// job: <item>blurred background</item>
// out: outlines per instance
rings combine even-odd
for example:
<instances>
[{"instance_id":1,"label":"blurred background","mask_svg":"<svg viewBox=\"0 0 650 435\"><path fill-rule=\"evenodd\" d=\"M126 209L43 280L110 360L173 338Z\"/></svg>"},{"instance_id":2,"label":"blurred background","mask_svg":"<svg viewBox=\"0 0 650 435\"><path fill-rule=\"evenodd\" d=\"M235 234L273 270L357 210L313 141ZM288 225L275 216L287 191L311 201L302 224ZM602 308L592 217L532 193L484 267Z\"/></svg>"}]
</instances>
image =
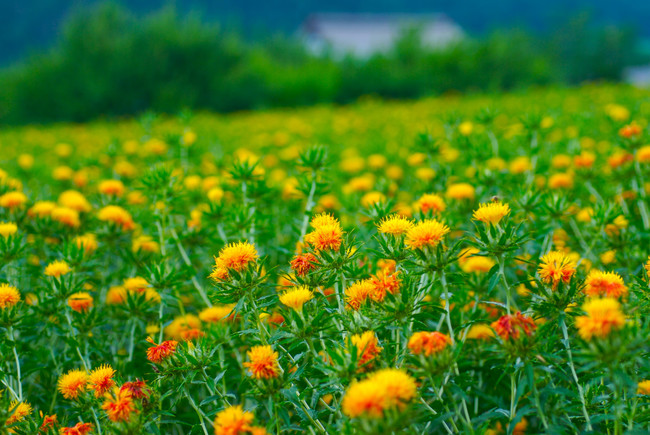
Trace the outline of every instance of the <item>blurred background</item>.
<instances>
[{"instance_id":1,"label":"blurred background","mask_svg":"<svg viewBox=\"0 0 650 435\"><path fill-rule=\"evenodd\" d=\"M173 114L186 109L224 112L327 103L347 103L368 95L388 99L411 99L439 94L513 91L539 86L570 86L592 81L627 82L641 87L650 83L650 2L631 0L551 0L541 1L503 0L239 0L123 0L118 2L69 0L0 0L0 124L45 123L131 116L150 111Z\"/></svg>"}]
</instances>

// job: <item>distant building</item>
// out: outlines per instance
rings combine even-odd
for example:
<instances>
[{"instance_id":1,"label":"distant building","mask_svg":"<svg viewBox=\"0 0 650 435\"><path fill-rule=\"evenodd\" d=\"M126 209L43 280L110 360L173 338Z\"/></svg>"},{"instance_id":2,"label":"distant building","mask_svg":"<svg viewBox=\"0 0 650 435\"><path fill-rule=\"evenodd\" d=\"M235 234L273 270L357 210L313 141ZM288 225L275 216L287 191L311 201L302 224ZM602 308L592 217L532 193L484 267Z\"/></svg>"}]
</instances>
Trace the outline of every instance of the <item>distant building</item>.
<instances>
[{"instance_id":1,"label":"distant building","mask_svg":"<svg viewBox=\"0 0 650 435\"><path fill-rule=\"evenodd\" d=\"M641 66L628 67L623 70L623 80L628 83L638 87L650 87L650 65L645 65Z\"/></svg>"},{"instance_id":2,"label":"distant building","mask_svg":"<svg viewBox=\"0 0 650 435\"><path fill-rule=\"evenodd\" d=\"M313 14L307 18L300 29L300 33L310 51L314 53L322 53L330 49L335 55L351 54L361 57L367 57L377 52L383 52L389 50L404 31L410 28L416 28L420 30L423 44L435 49L443 48L463 38L464 34L460 26L443 14L411 15L389 14Z\"/></svg>"}]
</instances>

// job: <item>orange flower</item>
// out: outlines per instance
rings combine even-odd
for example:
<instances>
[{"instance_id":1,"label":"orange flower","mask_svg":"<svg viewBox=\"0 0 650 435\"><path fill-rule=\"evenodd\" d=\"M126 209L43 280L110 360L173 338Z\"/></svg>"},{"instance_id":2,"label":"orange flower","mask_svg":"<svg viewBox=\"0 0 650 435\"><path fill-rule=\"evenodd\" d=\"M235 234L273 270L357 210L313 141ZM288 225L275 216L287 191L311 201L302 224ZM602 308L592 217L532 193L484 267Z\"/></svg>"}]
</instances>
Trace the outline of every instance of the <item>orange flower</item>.
<instances>
[{"instance_id":1,"label":"orange flower","mask_svg":"<svg viewBox=\"0 0 650 435\"><path fill-rule=\"evenodd\" d=\"M324 225L317 228L305 236L305 242L310 245L316 252L326 250L331 250L335 251L339 250L341 245L343 232L339 224L337 222L336 224Z\"/></svg>"},{"instance_id":2,"label":"orange flower","mask_svg":"<svg viewBox=\"0 0 650 435\"><path fill-rule=\"evenodd\" d=\"M52 415L45 415L43 418L42 424L39 428L39 434L40 432L44 432L46 433L51 429L58 423L56 414Z\"/></svg>"},{"instance_id":3,"label":"orange flower","mask_svg":"<svg viewBox=\"0 0 650 435\"><path fill-rule=\"evenodd\" d=\"M446 205L443 198L436 194L425 194L419 198L415 205L416 210L420 210L421 212L427 214L430 210L433 214L437 214L445 211Z\"/></svg>"},{"instance_id":4,"label":"orange flower","mask_svg":"<svg viewBox=\"0 0 650 435\"><path fill-rule=\"evenodd\" d=\"M259 345L251 348L247 353L250 362L243 362L244 367L248 368L252 376L257 379L268 379L278 377L280 370L278 362L278 353L273 351L272 347L268 345Z\"/></svg>"},{"instance_id":5,"label":"orange flower","mask_svg":"<svg viewBox=\"0 0 650 435\"><path fill-rule=\"evenodd\" d=\"M541 258L541 262L538 271L541 281L545 283L551 283L554 290L556 288L560 281L566 284L570 282L571 278L575 272L576 263L560 251L552 251Z\"/></svg>"},{"instance_id":6,"label":"orange flower","mask_svg":"<svg viewBox=\"0 0 650 435\"><path fill-rule=\"evenodd\" d=\"M628 290L624 283L623 278L615 272L604 272L597 270L592 270L586 278L584 291L589 296L604 296L616 298L627 295Z\"/></svg>"},{"instance_id":7,"label":"orange flower","mask_svg":"<svg viewBox=\"0 0 650 435\"><path fill-rule=\"evenodd\" d=\"M619 131L619 135L624 138L630 138L634 136L638 136L641 134L642 130L640 126L634 122L631 123L622 127Z\"/></svg>"},{"instance_id":8,"label":"orange flower","mask_svg":"<svg viewBox=\"0 0 650 435\"><path fill-rule=\"evenodd\" d=\"M511 339L515 340L519 339L521 332L524 332L527 336L531 336L536 327L536 326L532 318L523 315L518 311L515 315L505 315L491 324L492 327L501 338L506 341Z\"/></svg>"},{"instance_id":9,"label":"orange flower","mask_svg":"<svg viewBox=\"0 0 650 435\"><path fill-rule=\"evenodd\" d=\"M411 249L422 249L428 247L434 248L441 242L443 237L449 232L449 228L445 225L433 219L428 219L417 223L407 232L406 241L406 245Z\"/></svg>"},{"instance_id":10,"label":"orange flower","mask_svg":"<svg viewBox=\"0 0 650 435\"><path fill-rule=\"evenodd\" d=\"M352 345L356 348L357 358L357 366L359 369L370 368L372 362L380 353L382 349L378 344L378 340L376 334L372 331L367 331L362 334L358 334L351 336L350 341Z\"/></svg>"},{"instance_id":11,"label":"orange flower","mask_svg":"<svg viewBox=\"0 0 650 435\"><path fill-rule=\"evenodd\" d=\"M132 218L130 213L121 207L114 205L108 205L103 208L98 212L97 216L99 220L112 223L120 227L126 231L135 229L135 224Z\"/></svg>"},{"instance_id":12,"label":"orange flower","mask_svg":"<svg viewBox=\"0 0 650 435\"><path fill-rule=\"evenodd\" d=\"M594 337L601 338L607 337L613 329L621 329L625 324L625 318L620 309L620 304L616 299L610 298L604 298L600 299L594 299L590 300L584 304L583 309L588 315L576 318L576 326L581 337L586 340L590 340Z\"/></svg>"},{"instance_id":13,"label":"orange flower","mask_svg":"<svg viewBox=\"0 0 650 435\"><path fill-rule=\"evenodd\" d=\"M345 297L347 304L347 308L355 310L359 310L360 307L375 290L375 286L370 279L366 279L364 280L358 281L347 287L345 293Z\"/></svg>"},{"instance_id":14,"label":"orange flower","mask_svg":"<svg viewBox=\"0 0 650 435\"><path fill-rule=\"evenodd\" d=\"M290 264L291 268L295 272L297 276L303 276L308 273L308 272L317 268L317 259L312 253L307 253L302 255L296 255L293 259Z\"/></svg>"},{"instance_id":15,"label":"orange flower","mask_svg":"<svg viewBox=\"0 0 650 435\"><path fill-rule=\"evenodd\" d=\"M75 399L85 390L88 380L88 376L86 372L82 370L72 370L61 376L58 381L58 389L65 399Z\"/></svg>"},{"instance_id":16,"label":"orange flower","mask_svg":"<svg viewBox=\"0 0 650 435\"><path fill-rule=\"evenodd\" d=\"M254 416L251 412L243 411L241 404L236 406L231 406L221 411L216 415L214 427L216 435L238 435L250 431Z\"/></svg>"},{"instance_id":17,"label":"orange flower","mask_svg":"<svg viewBox=\"0 0 650 435\"><path fill-rule=\"evenodd\" d=\"M128 391L131 396L135 399L149 398L151 391L143 380L136 379L135 381L125 382L119 390L124 390Z\"/></svg>"},{"instance_id":18,"label":"orange flower","mask_svg":"<svg viewBox=\"0 0 650 435\"><path fill-rule=\"evenodd\" d=\"M228 245L221 250L218 257L215 260L215 269L219 269L227 271L231 269L240 272L247 268L250 263L254 263L258 257L258 254L254 245L247 242L239 242Z\"/></svg>"},{"instance_id":19,"label":"orange flower","mask_svg":"<svg viewBox=\"0 0 650 435\"><path fill-rule=\"evenodd\" d=\"M17 288L3 282L0 286L0 309L4 309L12 307L16 305L20 300L20 293Z\"/></svg>"},{"instance_id":20,"label":"orange flower","mask_svg":"<svg viewBox=\"0 0 650 435\"><path fill-rule=\"evenodd\" d=\"M89 293L85 292L78 292L71 295L68 299L67 303L74 311L81 312L87 311L93 304L93 298Z\"/></svg>"},{"instance_id":21,"label":"orange flower","mask_svg":"<svg viewBox=\"0 0 650 435\"><path fill-rule=\"evenodd\" d=\"M387 294L385 293L395 294L399 292L401 283L398 277L398 273L388 273L380 270L376 275L370 278L370 282L374 288L369 295L371 299L377 302L382 302Z\"/></svg>"},{"instance_id":22,"label":"orange flower","mask_svg":"<svg viewBox=\"0 0 650 435\"><path fill-rule=\"evenodd\" d=\"M119 180L110 179L112 180L104 180L99 183L98 190L101 193L107 195L119 196L123 195L125 191L125 187L123 183Z\"/></svg>"},{"instance_id":23,"label":"orange flower","mask_svg":"<svg viewBox=\"0 0 650 435\"><path fill-rule=\"evenodd\" d=\"M10 191L0 196L0 206L2 207L11 209L23 206L27 202L27 198L24 193L17 191Z\"/></svg>"},{"instance_id":24,"label":"orange flower","mask_svg":"<svg viewBox=\"0 0 650 435\"><path fill-rule=\"evenodd\" d=\"M410 338L408 343L408 347L411 352L416 355L423 354L428 357L428 356L439 353L445 349L452 342L449 336L436 331L430 332L423 331L414 333Z\"/></svg>"},{"instance_id":25,"label":"orange flower","mask_svg":"<svg viewBox=\"0 0 650 435\"><path fill-rule=\"evenodd\" d=\"M352 418L363 416L373 418L381 418L385 411L392 409L401 409L416 396L416 384L414 379L402 370L389 368L377 371L364 380L352 384L346 391L342 404L343 413Z\"/></svg>"},{"instance_id":26,"label":"orange flower","mask_svg":"<svg viewBox=\"0 0 650 435\"><path fill-rule=\"evenodd\" d=\"M178 341L170 340L164 341L158 345L155 343L151 337L148 337L146 341L154 345L147 349L147 359L154 363L159 363L166 359L175 353L178 345Z\"/></svg>"},{"instance_id":27,"label":"orange flower","mask_svg":"<svg viewBox=\"0 0 650 435\"><path fill-rule=\"evenodd\" d=\"M115 371L110 365L102 365L101 366L93 370L88 377L88 388L94 390L96 398L101 396L115 386L113 378Z\"/></svg>"},{"instance_id":28,"label":"orange flower","mask_svg":"<svg viewBox=\"0 0 650 435\"><path fill-rule=\"evenodd\" d=\"M10 426L24 419L32 412L32 408L30 404L23 402L12 401L10 404L10 409L12 413L6 421L5 424L6 426ZM11 429L9 432L13 432Z\"/></svg>"},{"instance_id":29,"label":"orange flower","mask_svg":"<svg viewBox=\"0 0 650 435\"><path fill-rule=\"evenodd\" d=\"M137 413L138 412L133 401L131 394L128 389L119 389L115 388L112 394L106 394L106 399L102 406L111 421L115 422L128 421L132 413Z\"/></svg>"},{"instance_id":30,"label":"orange flower","mask_svg":"<svg viewBox=\"0 0 650 435\"><path fill-rule=\"evenodd\" d=\"M88 423L84 423L78 422L75 426L71 427L65 427L60 429L60 435L85 435L90 433L93 429L92 424Z\"/></svg>"}]
</instances>

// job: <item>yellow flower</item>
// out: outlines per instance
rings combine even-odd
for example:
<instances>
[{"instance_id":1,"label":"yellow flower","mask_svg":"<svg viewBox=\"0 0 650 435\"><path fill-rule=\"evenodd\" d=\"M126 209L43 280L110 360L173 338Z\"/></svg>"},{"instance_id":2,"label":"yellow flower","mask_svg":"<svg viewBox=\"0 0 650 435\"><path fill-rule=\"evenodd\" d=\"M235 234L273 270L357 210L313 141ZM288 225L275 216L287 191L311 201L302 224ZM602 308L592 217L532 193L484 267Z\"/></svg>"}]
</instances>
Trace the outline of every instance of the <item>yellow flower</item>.
<instances>
[{"instance_id":1,"label":"yellow flower","mask_svg":"<svg viewBox=\"0 0 650 435\"><path fill-rule=\"evenodd\" d=\"M400 410L416 396L416 384L414 379L405 372L399 369L389 368L377 371L364 380L352 384L347 390L343 399L342 408L344 414L352 418L363 416L373 418L381 418L385 411L393 409Z\"/></svg>"},{"instance_id":2,"label":"yellow flower","mask_svg":"<svg viewBox=\"0 0 650 435\"><path fill-rule=\"evenodd\" d=\"M56 206L51 212L51 218L55 221L59 222L64 225L75 228L80 226L79 212L71 208L66 207L62 207Z\"/></svg>"},{"instance_id":3,"label":"yellow flower","mask_svg":"<svg viewBox=\"0 0 650 435\"><path fill-rule=\"evenodd\" d=\"M77 191L73 190L67 190L60 194L58 200L60 205L74 210L78 212L89 212L92 208L90 204L87 200L84 195Z\"/></svg>"},{"instance_id":4,"label":"yellow flower","mask_svg":"<svg viewBox=\"0 0 650 435\"><path fill-rule=\"evenodd\" d=\"M434 219L427 219L418 223L408 230L406 238L406 245L411 249L422 249L428 247L432 248L436 246L441 242L443 237L450 231L448 227Z\"/></svg>"},{"instance_id":5,"label":"yellow flower","mask_svg":"<svg viewBox=\"0 0 650 435\"><path fill-rule=\"evenodd\" d=\"M377 225L378 231L384 234L389 234L395 236L400 236L406 234L407 231L413 227L414 223L409 219L399 215L395 214L385 218Z\"/></svg>"},{"instance_id":6,"label":"yellow flower","mask_svg":"<svg viewBox=\"0 0 650 435\"><path fill-rule=\"evenodd\" d=\"M475 190L473 186L467 183L457 183L449 186L446 193L447 197L457 200L465 200L463 199L472 200L475 198Z\"/></svg>"},{"instance_id":7,"label":"yellow flower","mask_svg":"<svg viewBox=\"0 0 650 435\"><path fill-rule=\"evenodd\" d=\"M12 307L16 305L20 300L20 293L17 288L3 282L0 286L0 309L4 309Z\"/></svg>"},{"instance_id":8,"label":"yellow flower","mask_svg":"<svg viewBox=\"0 0 650 435\"><path fill-rule=\"evenodd\" d=\"M365 194L361 199L361 205L366 208L372 207L374 205L382 202L386 200L386 196L382 193L377 191L372 191Z\"/></svg>"},{"instance_id":9,"label":"yellow flower","mask_svg":"<svg viewBox=\"0 0 650 435\"><path fill-rule=\"evenodd\" d=\"M490 325L482 324L473 324L470 328L467 334L466 339L482 340L487 340L494 337L494 333L493 329L488 326Z\"/></svg>"},{"instance_id":10,"label":"yellow flower","mask_svg":"<svg viewBox=\"0 0 650 435\"><path fill-rule=\"evenodd\" d=\"M208 307L199 313L200 320L209 323L215 323L234 319L234 312L235 304L228 304L228 305Z\"/></svg>"},{"instance_id":11,"label":"yellow flower","mask_svg":"<svg viewBox=\"0 0 650 435\"><path fill-rule=\"evenodd\" d=\"M548 284L552 284L553 289L556 288L560 281L566 284L570 282L571 278L575 272L576 263L560 251L552 251L541 258L541 262L539 266L538 271L541 281Z\"/></svg>"},{"instance_id":12,"label":"yellow flower","mask_svg":"<svg viewBox=\"0 0 650 435\"><path fill-rule=\"evenodd\" d=\"M94 234L89 233L82 235L75 237L74 242L79 249L83 249L83 252L90 253L96 250L98 246L97 240Z\"/></svg>"},{"instance_id":13,"label":"yellow flower","mask_svg":"<svg viewBox=\"0 0 650 435\"><path fill-rule=\"evenodd\" d=\"M257 379L268 379L278 377L280 373L280 368L278 362L278 353L273 351L272 347L268 345L253 346L247 353L247 355L250 361L242 363L244 367L249 369L251 376Z\"/></svg>"},{"instance_id":14,"label":"yellow flower","mask_svg":"<svg viewBox=\"0 0 650 435\"><path fill-rule=\"evenodd\" d=\"M2 207L11 209L23 206L27 202L27 198L24 193L17 191L10 191L0 196L0 206Z\"/></svg>"},{"instance_id":15,"label":"yellow flower","mask_svg":"<svg viewBox=\"0 0 650 435\"><path fill-rule=\"evenodd\" d=\"M47 265L45 269L45 275L54 277L58 278L59 277L68 274L71 270L69 266L65 261L60 260L56 260Z\"/></svg>"},{"instance_id":16,"label":"yellow flower","mask_svg":"<svg viewBox=\"0 0 650 435\"><path fill-rule=\"evenodd\" d=\"M458 260L458 264L463 271L467 273L487 273L496 264L490 257L476 255L479 251L475 248L469 248L462 252Z\"/></svg>"},{"instance_id":17,"label":"yellow flower","mask_svg":"<svg viewBox=\"0 0 650 435\"><path fill-rule=\"evenodd\" d=\"M112 179L110 180L104 180L99 183L98 190L101 193L105 195L118 196L118 197L123 195L125 191L125 187L121 180L116 180Z\"/></svg>"},{"instance_id":18,"label":"yellow flower","mask_svg":"<svg viewBox=\"0 0 650 435\"><path fill-rule=\"evenodd\" d=\"M487 224L496 225L501 221L501 219L508 215L511 211L509 205L504 203L498 202L492 202L480 204L478 209L473 212L473 219L479 221L483 222Z\"/></svg>"},{"instance_id":19,"label":"yellow flower","mask_svg":"<svg viewBox=\"0 0 650 435\"><path fill-rule=\"evenodd\" d=\"M576 319L576 326L581 337L586 340L590 340L594 337L601 338L607 337L613 329L621 329L625 324L625 318L620 309L620 304L616 299L610 298L603 298L601 299L592 299L586 302L582 308L588 314L585 316L581 316Z\"/></svg>"},{"instance_id":20,"label":"yellow flower","mask_svg":"<svg viewBox=\"0 0 650 435\"><path fill-rule=\"evenodd\" d=\"M571 189L573 186L573 178L570 174L562 173L557 173L549 177L548 184L549 189Z\"/></svg>"},{"instance_id":21,"label":"yellow flower","mask_svg":"<svg viewBox=\"0 0 650 435\"><path fill-rule=\"evenodd\" d=\"M304 304L313 298L313 293L308 287L304 286L299 286L301 287L296 287L285 292L279 298L280 302L288 307L293 309L297 311L301 311Z\"/></svg>"},{"instance_id":22,"label":"yellow flower","mask_svg":"<svg viewBox=\"0 0 650 435\"><path fill-rule=\"evenodd\" d=\"M124 230L133 230L135 227L135 223L134 223L130 213L121 207L113 205L108 205L100 210L97 215L98 219L102 221L109 222L121 227Z\"/></svg>"},{"instance_id":23,"label":"yellow flower","mask_svg":"<svg viewBox=\"0 0 650 435\"><path fill-rule=\"evenodd\" d=\"M646 395L650 395L650 380L644 380L640 382L639 381L637 388L637 394Z\"/></svg>"},{"instance_id":24,"label":"yellow flower","mask_svg":"<svg viewBox=\"0 0 650 435\"><path fill-rule=\"evenodd\" d=\"M150 285L147 280L141 277L131 277L123 280L123 285L126 290L138 293L142 293L146 291L146 289L150 287Z\"/></svg>"},{"instance_id":25,"label":"yellow flower","mask_svg":"<svg viewBox=\"0 0 650 435\"><path fill-rule=\"evenodd\" d=\"M124 287L120 286L114 286L108 289L106 296L106 303L110 305L111 304L121 304L125 302L127 298L127 291Z\"/></svg>"},{"instance_id":26,"label":"yellow flower","mask_svg":"<svg viewBox=\"0 0 650 435\"><path fill-rule=\"evenodd\" d=\"M65 399L76 399L86 388L88 380L88 374L82 370L72 370L61 376L58 381L58 389Z\"/></svg>"},{"instance_id":27,"label":"yellow flower","mask_svg":"<svg viewBox=\"0 0 650 435\"><path fill-rule=\"evenodd\" d=\"M33 217L44 218L50 216L52 211L56 208L56 203L49 201L37 201L28 211L28 216Z\"/></svg>"},{"instance_id":28,"label":"yellow flower","mask_svg":"<svg viewBox=\"0 0 650 435\"><path fill-rule=\"evenodd\" d=\"M196 316L191 314L186 314L186 315L175 318L170 324L165 327L164 332L167 336L175 340L179 340L184 338L184 336L188 331L197 330L201 327L201 323L200 319Z\"/></svg>"},{"instance_id":29,"label":"yellow flower","mask_svg":"<svg viewBox=\"0 0 650 435\"><path fill-rule=\"evenodd\" d=\"M255 246L247 242L239 242L235 243L232 243L226 246L219 252L219 256L215 260L215 268L225 269L227 271L231 269L240 272L247 268L249 264L254 263L258 257L258 254Z\"/></svg>"},{"instance_id":30,"label":"yellow flower","mask_svg":"<svg viewBox=\"0 0 650 435\"><path fill-rule=\"evenodd\" d=\"M7 238L15 234L16 234L18 228L16 224L12 222L0 222L0 236Z\"/></svg>"},{"instance_id":31,"label":"yellow flower","mask_svg":"<svg viewBox=\"0 0 650 435\"><path fill-rule=\"evenodd\" d=\"M133 240L132 244L132 248L133 252L137 252L141 251L146 252L155 253L159 252L159 244L150 236L146 235L142 235Z\"/></svg>"},{"instance_id":32,"label":"yellow flower","mask_svg":"<svg viewBox=\"0 0 650 435\"><path fill-rule=\"evenodd\" d=\"M250 431L254 416L251 412L243 411L241 404L236 406L231 406L217 413L214 424L215 435L243 435Z\"/></svg>"},{"instance_id":33,"label":"yellow flower","mask_svg":"<svg viewBox=\"0 0 650 435\"><path fill-rule=\"evenodd\" d=\"M5 426L9 426L21 421L32 412L32 408L30 404L23 402L12 401L10 404L10 410L13 410L9 418L5 422ZM11 433L14 431L9 428L9 432Z\"/></svg>"}]
</instances>

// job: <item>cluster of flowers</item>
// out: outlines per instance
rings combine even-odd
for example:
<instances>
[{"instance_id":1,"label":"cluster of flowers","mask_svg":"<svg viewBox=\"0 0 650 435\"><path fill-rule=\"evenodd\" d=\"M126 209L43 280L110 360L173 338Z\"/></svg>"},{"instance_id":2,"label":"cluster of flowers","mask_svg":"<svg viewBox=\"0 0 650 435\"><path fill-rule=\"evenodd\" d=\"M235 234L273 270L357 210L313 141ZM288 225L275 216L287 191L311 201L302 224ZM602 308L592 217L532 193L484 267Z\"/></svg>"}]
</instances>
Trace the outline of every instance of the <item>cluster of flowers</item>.
<instances>
[{"instance_id":1,"label":"cluster of flowers","mask_svg":"<svg viewBox=\"0 0 650 435\"><path fill-rule=\"evenodd\" d=\"M113 142L95 126L81 127L71 138L95 152L60 144L42 162L31 154L16 155L0 174L0 409L3 432L32 434L177 433L253 434L280 433L509 433L642 432L650 430L650 368L647 339L650 329L649 184L650 162L645 105L609 103L595 109L587 101L635 100L637 91L587 88L572 94L583 116L569 103L552 116L517 117L526 98L514 106L500 102L500 113L482 109L483 102L458 103L463 118L441 117L440 101L391 106L362 102L363 115L349 109L314 109L319 116L277 114L239 115L215 121L224 131L217 136L201 118L110 128L110 138L143 134L142 140ZM414 146L393 156L369 152L370 125L388 145L414 136ZM28 143L47 143L49 136L28 130L13 133ZM232 145L232 152L218 157L216 142ZM414 134L421 121L434 124L428 133ZM549 91L547 104L567 100ZM308 147L317 138L331 147ZM404 121L403 131L385 119ZM256 152L234 147L249 142ZM52 136L68 130L53 126Z\"/></svg>"}]
</instances>

